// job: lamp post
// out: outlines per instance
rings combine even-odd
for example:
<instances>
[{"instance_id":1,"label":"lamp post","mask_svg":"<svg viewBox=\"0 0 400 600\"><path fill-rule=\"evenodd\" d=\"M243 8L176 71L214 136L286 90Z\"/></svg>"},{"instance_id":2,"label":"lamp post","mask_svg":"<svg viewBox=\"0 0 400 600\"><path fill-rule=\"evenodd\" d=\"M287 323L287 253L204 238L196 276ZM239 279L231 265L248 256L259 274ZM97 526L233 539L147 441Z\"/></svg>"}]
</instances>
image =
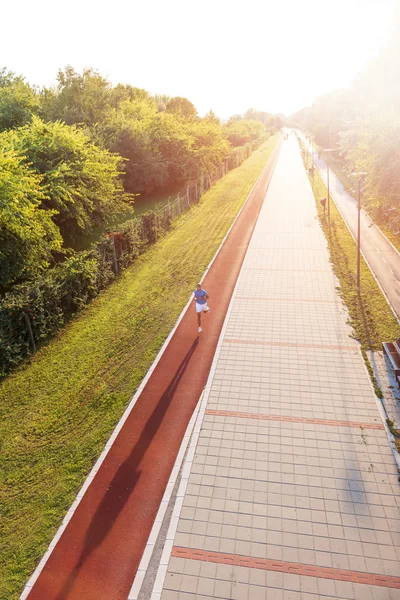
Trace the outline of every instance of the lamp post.
<instances>
[{"instance_id":1,"label":"lamp post","mask_svg":"<svg viewBox=\"0 0 400 600\"><path fill-rule=\"evenodd\" d=\"M328 211L328 220L330 220L330 189L329 168L329 153L330 153L336 150L331 148L328 148L324 149L324 153L326 153L327 161L327 191Z\"/></svg>"},{"instance_id":2,"label":"lamp post","mask_svg":"<svg viewBox=\"0 0 400 600\"><path fill-rule=\"evenodd\" d=\"M315 136L311 136L310 134L309 139L309 140L311 147L311 153L312 169L314 166L314 151L313 140Z\"/></svg>"},{"instance_id":3,"label":"lamp post","mask_svg":"<svg viewBox=\"0 0 400 600\"><path fill-rule=\"evenodd\" d=\"M357 293L360 294L360 267L361 245L361 228L360 224L361 206L361 186L365 179L368 174L367 172L356 172L352 174L358 178L358 209L357 232Z\"/></svg>"}]
</instances>

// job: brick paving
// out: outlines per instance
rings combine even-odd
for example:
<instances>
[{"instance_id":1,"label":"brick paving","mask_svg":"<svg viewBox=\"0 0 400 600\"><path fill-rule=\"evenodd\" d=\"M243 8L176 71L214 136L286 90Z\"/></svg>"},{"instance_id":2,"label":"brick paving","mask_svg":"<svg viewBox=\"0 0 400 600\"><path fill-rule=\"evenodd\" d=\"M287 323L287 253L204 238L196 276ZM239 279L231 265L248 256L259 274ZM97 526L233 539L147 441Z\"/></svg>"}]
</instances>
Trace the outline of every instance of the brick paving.
<instances>
[{"instance_id":1,"label":"brick paving","mask_svg":"<svg viewBox=\"0 0 400 600\"><path fill-rule=\"evenodd\" d=\"M153 600L259 599L286 600L348 599L353 600L400 600L400 503L398 473L379 409L359 348L348 324L348 315L337 291L338 283L330 266L326 242L317 220L314 200L302 163L294 138L284 145L242 268L206 390L202 420L194 453L187 465L188 478L171 531L167 560L162 563L152 595Z\"/></svg>"}]
</instances>

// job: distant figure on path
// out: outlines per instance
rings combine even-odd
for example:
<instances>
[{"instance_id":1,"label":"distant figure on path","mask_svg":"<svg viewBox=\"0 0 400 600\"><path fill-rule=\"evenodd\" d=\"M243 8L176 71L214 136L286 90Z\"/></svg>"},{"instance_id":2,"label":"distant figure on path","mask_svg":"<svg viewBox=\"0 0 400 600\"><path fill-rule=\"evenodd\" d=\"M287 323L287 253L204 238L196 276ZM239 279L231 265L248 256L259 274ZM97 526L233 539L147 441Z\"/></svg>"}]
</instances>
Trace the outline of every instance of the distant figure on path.
<instances>
[{"instance_id":1,"label":"distant figure on path","mask_svg":"<svg viewBox=\"0 0 400 600\"><path fill-rule=\"evenodd\" d=\"M201 284L197 284L196 288L194 291L194 299L195 301L198 324L198 333L202 332L201 323L201 313L203 312L208 313L210 309L207 304L207 299L209 298L208 294L206 290L202 289Z\"/></svg>"}]
</instances>

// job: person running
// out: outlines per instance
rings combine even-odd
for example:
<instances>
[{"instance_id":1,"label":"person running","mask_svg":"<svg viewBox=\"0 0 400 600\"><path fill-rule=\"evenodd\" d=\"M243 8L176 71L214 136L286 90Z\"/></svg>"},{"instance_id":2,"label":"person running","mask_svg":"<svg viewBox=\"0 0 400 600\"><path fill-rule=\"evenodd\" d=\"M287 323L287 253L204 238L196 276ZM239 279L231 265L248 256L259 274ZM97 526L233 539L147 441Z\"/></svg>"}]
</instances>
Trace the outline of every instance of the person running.
<instances>
[{"instance_id":1,"label":"person running","mask_svg":"<svg viewBox=\"0 0 400 600\"><path fill-rule=\"evenodd\" d=\"M202 332L201 323L201 313L203 312L208 313L210 309L209 308L207 303L207 299L209 298L208 294L206 290L202 289L201 284L197 284L196 288L194 291L194 297L196 309L198 325L198 333Z\"/></svg>"}]
</instances>

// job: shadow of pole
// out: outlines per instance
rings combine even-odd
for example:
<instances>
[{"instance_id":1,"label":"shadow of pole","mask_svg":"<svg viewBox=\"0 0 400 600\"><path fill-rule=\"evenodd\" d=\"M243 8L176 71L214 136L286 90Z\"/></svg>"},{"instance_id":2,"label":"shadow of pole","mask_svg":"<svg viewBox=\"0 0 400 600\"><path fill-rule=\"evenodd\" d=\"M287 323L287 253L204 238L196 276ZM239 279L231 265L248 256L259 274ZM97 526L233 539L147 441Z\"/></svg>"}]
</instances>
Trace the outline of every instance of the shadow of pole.
<instances>
[{"instance_id":1,"label":"shadow of pole","mask_svg":"<svg viewBox=\"0 0 400 600\"><path fill-rule=\"evenodd\" d=\"M138 468L142 459L160 426L193 354L194 354L200 339L197 337L180 364L172 379L160 398L152 414L146 423L142 432L129 455L117 471L95 513L85 536L84 547L78 560L62 589L57 596L55 600L68 600L81 569L86 561L95 549L107 536L119 514L127 502L139 479L141 472Z\"/></svg>"}]
</instances>

